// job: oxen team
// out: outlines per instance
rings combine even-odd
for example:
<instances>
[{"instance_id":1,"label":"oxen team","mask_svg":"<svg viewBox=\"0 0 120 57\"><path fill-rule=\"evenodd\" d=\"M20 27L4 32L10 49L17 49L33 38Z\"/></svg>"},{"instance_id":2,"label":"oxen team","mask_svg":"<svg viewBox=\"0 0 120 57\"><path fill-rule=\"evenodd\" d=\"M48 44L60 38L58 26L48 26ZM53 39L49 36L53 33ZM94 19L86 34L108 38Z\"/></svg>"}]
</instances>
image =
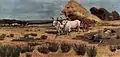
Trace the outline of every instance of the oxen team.
<instances>
[{"instance_id":1,"label":"oxen team","mask_svg":"<svg viewBox=\"0 0 120 57\"><path fill-rule=\"evenodd\" d=\"M83 23L79 20L77 20L71 21L67 19L69 18L67 18L63 20L62 21L58 20L60 18L57 18L57 20L55 20L52 16L53 22L52 26L53 25L56 29L57 31L57 35L65 34L69 35L70 33L73 29L77 29L78 33L79 32L83 31L81 30L82 24ZM61 20L62 18L60 16Z\"/></svg>"}]
</instances>

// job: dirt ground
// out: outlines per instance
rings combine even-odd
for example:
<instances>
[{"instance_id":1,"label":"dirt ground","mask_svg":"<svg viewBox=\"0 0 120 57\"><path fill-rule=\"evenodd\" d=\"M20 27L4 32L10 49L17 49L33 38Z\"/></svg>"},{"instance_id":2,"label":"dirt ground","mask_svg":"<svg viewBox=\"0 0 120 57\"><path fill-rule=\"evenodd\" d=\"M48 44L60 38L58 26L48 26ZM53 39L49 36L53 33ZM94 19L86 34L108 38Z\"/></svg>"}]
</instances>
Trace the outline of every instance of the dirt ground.
<instances>
[{"instance_id":1,"label":"dirt ground","mask_svg":"<svg viewBox=\"0 0 120 57\"><path fill-rule=\"evenodd\" d=\"M54 30L50 28L53 28L48 25L41 25L38 27L31 27L21 28L17 27L19 28L13 27L1 27L0 30L0 34L7 34L5 35L13 34L16 36L12 38L6 37L5 40L1 40L0 43L4 43L18 45L24 45L28 43L24 42L12 42L11 40L15 38L18 38L24 35L25 34L31 33L35 33L38 35L34 38L40 38L42 34L43 35L47 35L49 37L44 41L57 42L61 43L63 42L72 43L70 44L75 43L84 43L88 45L89 46L96 46L97 48L97 53L98 51L97 57L120 57L120 50L118 50L115 52L110 52L109 47L108 45L104 46L103 46L96 44L92 44L86 41L80 40L76 40L72 39L79 35L83 35L87 33L96 32L100 30L103 30L105 28L120 28L120 26L99 26L93 27L87 32L82 32L79 34L76 32L72 32L70 36L65 35L59 36L56 38L55 39L55 34L49 34L44 32L48 30ZM59 51L53 53L51 52L48 54L44 54L40 53L35 49L32 53L32 57L87 57L86 53L85 56L80 56L76 55L74 49L73 51L73 47L68 53L61 53L61 50L57 50ZM25 52L24 54L20 54L20 57L25 57ZM116 24L118 24L117 22Z\"/></svg>"}]
</instances>

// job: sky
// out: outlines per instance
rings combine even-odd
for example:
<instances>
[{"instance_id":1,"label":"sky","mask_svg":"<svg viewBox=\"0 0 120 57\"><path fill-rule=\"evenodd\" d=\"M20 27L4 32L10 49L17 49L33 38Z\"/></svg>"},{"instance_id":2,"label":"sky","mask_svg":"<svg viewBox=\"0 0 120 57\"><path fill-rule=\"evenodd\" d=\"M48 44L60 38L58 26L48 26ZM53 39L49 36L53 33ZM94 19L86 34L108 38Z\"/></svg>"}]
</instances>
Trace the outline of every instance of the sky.
<instances>
[{"instance_id":1,"label":"sky","mask_svg":"<svg viewBox=\"0 0 120 57\"><path fill-rule=\"evenodd\" d=\"M50 19L51 16L59 16L59 15L61 11L64 7L68 0L0 0L0 19L5 18L10 18L22 20L28 20L26 19L30 20L28 19L33 20L46 19ZM103 8L104 8L110 11L110 12L114 10L115 10L120 13L120 5L119 7L120 3L120 0L75 0L77 1L84 7L88 10L92 7Z\"/></svg>"}]
</instances>

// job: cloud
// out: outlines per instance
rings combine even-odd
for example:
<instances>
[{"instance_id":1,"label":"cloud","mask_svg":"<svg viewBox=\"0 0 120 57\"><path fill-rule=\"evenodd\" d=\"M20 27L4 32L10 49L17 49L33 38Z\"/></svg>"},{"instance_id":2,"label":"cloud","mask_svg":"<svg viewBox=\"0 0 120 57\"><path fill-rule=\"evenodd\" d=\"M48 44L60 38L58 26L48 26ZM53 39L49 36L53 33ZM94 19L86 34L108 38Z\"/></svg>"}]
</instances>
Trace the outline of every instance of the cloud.
<instances>
[{"instance_id":1,"label":"cloud","mask_svg":"<svg viewBox=\"0 0 120 57\"><path fill-rule=\"evenodd\" d=\"M6 17L10 18L25 19L29 18L30 19L39 19L48 18L52 16L56 16L60 14L60 12L63 8L67 2L69 0L0 0L0 18L6 18ZM101 7L105 8L111 11L112 10L118 10L116 11L120 12L120 5L119 7L120 3L119 4L120 0L77 0L78 2L82 4L82 6L83 6L89 10L92 6Z\"/></svg>"}]
</instances>

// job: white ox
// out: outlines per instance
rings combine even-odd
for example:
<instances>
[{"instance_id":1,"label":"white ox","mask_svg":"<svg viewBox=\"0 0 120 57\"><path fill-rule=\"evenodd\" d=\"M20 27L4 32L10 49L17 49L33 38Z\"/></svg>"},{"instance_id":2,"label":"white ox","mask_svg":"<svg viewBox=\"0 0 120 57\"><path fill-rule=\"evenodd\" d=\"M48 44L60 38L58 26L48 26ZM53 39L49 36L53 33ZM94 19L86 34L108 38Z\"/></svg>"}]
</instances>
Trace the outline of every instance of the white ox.
<instances>
[{"instance_id":1,"label":"white ox","mask_svg":"<svg viewBox=\"0 0 120 57\"><path fill-rule=\"evenodd\" d=\"M62 23L64 26L64 30L67 34L71 32L73 28L74 30L76 28L79 33L80 31L81 21L77 20L71 21L67 20L63 20Z\"/></svg>"},{"instance_id":2,"label":"white ox","mask_svg":"<svg viewBox=\"0 0 120 57\"><path fill-rule=\"evenodd\" d=\"M53 18L53 22L52 25L56 28L57 32L57 35L61 35L63 32L63 26L58 20L54 20Z\"/></svg>"}]
</instances>

